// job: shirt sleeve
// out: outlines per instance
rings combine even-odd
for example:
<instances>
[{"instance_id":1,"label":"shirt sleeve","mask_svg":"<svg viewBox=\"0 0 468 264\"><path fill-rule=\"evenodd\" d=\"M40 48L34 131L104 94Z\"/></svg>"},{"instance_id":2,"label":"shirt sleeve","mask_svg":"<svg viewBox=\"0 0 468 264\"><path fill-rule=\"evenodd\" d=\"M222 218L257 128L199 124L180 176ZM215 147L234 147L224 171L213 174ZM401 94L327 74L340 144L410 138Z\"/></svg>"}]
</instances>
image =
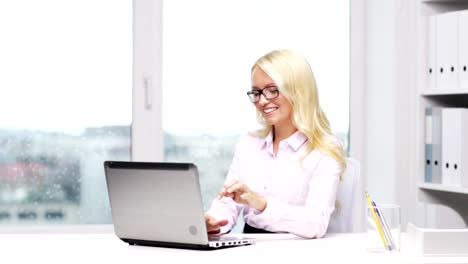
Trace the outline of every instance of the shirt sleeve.
<instances>
[{"instance_id":1,"label":"shirt sleeve","mask_svg":"<svg viewBox=\"0 0 468 264\"><path fill-rule=\"evenodd\" d=\"M252 219L258 228L262 228L274 232L288 232L306 238L319 238L325 235L331 215L334 209L340 173L342 169L339 163L331 157L323 156L313 172L308 185L309 189L304 206L297 206L289 205L279 200L272 196L267 196L267 206L264 211L258 214L253 214Z\"/></svg>"},{"instance_id":2,"label":"shirt sleeve","mask_svg":"<svg viewBox=\"0 0 468 264\"><path fill-rule=\"evenodd\" d=\"M212 203L210 208L207 212L208 214L218 220L226 219L229 223L225 226L221 227L221 233L227 233L236 225L237 219L244 206L235 202L230 198L224 197L220 199L215 198ZM225 182L233 180L239 180L239 153L241 150L241 145L242 144L238 143L233 160L230 166ZM220 190L222 187L220 185Z\"/></svg>"}]
</instances>

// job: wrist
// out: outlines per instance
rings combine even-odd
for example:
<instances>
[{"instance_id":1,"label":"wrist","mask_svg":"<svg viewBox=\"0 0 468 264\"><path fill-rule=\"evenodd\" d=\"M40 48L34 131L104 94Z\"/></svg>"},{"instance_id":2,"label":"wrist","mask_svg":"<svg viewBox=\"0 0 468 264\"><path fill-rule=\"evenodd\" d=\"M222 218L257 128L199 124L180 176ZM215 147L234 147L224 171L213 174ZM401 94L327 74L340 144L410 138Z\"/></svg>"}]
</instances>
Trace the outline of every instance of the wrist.
<instances>
[{"instance_id":1,"label":"wrist","mask_svg":"<svg viewBox=\"0 0 468 264\"><path fill-rule=\"evenodd\" d=\"M256 209L261 212L263 212L265 209L267 205L267 200L263 196L259 196L258 203L257 207L254 209Z\"/></svg>"}]
</instances>

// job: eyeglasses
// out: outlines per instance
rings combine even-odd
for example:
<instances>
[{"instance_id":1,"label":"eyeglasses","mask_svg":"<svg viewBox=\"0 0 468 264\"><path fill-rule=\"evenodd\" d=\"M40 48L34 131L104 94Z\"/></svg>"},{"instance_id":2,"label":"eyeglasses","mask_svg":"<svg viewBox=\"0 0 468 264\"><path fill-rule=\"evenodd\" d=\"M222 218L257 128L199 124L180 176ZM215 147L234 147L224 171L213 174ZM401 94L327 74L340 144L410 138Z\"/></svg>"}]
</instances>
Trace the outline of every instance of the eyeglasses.
<instances>
[{"instance_id":1,"label":"eyeglasses","mask_svg":"<svg viewBox=\"0 0 468 264\"><path fill-rule=\"evenodd\" d=\"M259 90L252 90L248 92L247 93L248 96L251 102L254 103L258 102L260 100L260 96L263 95L265 99L270 100L275 98L279 96L279 92L277 87L275 86L269 86Z\"/></svg>"}]
</instances>

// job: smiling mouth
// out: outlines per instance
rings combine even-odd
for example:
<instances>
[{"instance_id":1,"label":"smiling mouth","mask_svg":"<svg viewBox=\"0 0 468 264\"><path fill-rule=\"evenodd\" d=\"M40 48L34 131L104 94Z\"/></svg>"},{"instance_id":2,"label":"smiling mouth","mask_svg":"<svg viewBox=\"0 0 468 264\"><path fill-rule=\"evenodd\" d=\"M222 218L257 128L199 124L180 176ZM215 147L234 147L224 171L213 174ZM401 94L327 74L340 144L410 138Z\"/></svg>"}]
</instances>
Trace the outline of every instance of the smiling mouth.
<instances>
[{"instance_id":1,"label":"smiling mouth","mask_svg":"<svg viewBox=\"0 0 468 264\"><path fill-rule=\"evenodd\" d=\"M266 108L262 111L266 114L269 114L277 110L279 108L275 107L270 107L272 108Z\"/></svg>"}]
</instances>

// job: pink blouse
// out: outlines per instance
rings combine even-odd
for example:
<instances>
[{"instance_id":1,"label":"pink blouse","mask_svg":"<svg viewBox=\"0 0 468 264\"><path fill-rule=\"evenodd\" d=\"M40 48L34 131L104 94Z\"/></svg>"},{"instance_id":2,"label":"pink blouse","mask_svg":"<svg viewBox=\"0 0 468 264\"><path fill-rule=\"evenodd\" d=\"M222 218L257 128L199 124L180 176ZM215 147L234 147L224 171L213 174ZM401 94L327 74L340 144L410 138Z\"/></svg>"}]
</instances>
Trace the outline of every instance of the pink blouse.
<instances>
[{"instance_id":1,"label":"pink blouse","mask_svg":"<svg viewBox=\"0 0 468 264\"><path fill-rule=\"evenodd\" d=\"M292 233L305 238L321 238L326 232L331 214L334 209L337 189L341 167L337 161L317 150L310 152L301 163L300 158L308 140L302 132L297 131L288 138L280 142L276 156L273 151L273 137L271 132L266 138L260 138L249 135L243 136L238 143L234 157L227 176L226 181L235 179L246 184L249 188L263 196L267 199L267 206L263 212L237 203L230 198L215 199L207 213L219 220L227 219L230 223L220 229L223 234L234 228L238 216L243 210L244 222L254 227L274 232L285 232Z\"/></svg>"}]
</instances>

